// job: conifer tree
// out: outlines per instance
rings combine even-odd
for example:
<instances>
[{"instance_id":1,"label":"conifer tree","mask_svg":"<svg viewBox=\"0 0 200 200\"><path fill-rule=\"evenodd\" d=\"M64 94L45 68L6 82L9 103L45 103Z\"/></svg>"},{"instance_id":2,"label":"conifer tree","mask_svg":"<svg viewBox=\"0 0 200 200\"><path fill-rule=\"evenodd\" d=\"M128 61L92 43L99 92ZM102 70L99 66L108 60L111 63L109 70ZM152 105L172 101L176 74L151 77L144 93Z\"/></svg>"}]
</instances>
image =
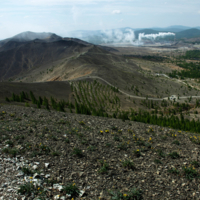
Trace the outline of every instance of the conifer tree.
<instances>
[{"instance_id":1,"label":"conifer tree","mask_svg":"<svg viewBox=\"0 0 200 200\"><path fill-rule=\"evenodd\" d=\"M15 95L16 94L12 93L12 101L15 101Z\"/></svg>"},{"instance_id":2,"label":"conifer tree","mask_svg":"<svg viewBox=\"0 0 200 200\"><path fill-rule=\"evenodd\" d=\"M39 101L37 101L37 108L41 108L41 106Z\"/></svg>"},{"instance_id":3,"label":"conifer tree","mask_svg":"<svg viewBox=\"0 0 200 200\"><path fill-rule=\"evenodd\" d=\"M39 100L41 106L43 103L43 101L41 97L39 95Z\"/></svg>"},{"instance_id":4,"label":"conifer tree","mask_svg":"<svg viewBox=\"0 0 200 200\"><path fill-rule=\"evenodd\" d=\"M7 97L4 99L8 102L10 102L9 98Z\"/></svg>"},{"instance_id":5,"label":"conifer tree","mask_svg":"<svg viewBox=\"0 0 200 200\"><path fill-rule=\"evenodd\" d=\"M37 104L37 101L32 91L30 91L30 96L33 104Z\"/></svg>"}]
</instances>

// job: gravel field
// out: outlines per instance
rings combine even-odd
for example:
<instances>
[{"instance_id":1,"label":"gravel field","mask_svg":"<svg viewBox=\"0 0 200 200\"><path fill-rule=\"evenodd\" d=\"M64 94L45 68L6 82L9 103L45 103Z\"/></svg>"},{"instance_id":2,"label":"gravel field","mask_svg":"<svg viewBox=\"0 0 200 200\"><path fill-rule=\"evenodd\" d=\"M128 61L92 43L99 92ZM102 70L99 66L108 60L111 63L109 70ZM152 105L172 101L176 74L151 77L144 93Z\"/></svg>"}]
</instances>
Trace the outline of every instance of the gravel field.
<instances>
[{"instance_id":1,"label":"gravel field","mask_svg":"<svg viewBox=\"0 0 200 200\"><path fill-rule=\"evenodd\" d=\"M170 128L162 127L130 121L121 121L123 120L82 115L38 109L28 107L0 105L0 199L92 199L146 199L186 199L200 199L200 190L199 185L200 169L199 152L200 138L198 134L174 130ZM71 186L71 194L66 188Z\"/></svg>"}]
</instances>

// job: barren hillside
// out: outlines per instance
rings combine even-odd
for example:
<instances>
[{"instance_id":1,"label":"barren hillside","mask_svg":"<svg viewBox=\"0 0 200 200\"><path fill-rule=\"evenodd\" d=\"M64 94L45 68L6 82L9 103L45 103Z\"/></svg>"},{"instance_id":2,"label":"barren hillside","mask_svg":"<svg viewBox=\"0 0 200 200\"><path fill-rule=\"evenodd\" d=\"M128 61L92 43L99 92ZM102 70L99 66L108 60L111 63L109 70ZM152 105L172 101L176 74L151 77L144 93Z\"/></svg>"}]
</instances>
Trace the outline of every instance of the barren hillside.
<instances>
[{"instance_id":1,"label":"barren hillside","mask_svg":"<svg viewBox=\"0 0 200 200\"><path fill-rule=\"evenodd\" d=\"M199 137L197 134L151 125L129 121L121 122L123 120L72 114L52 111L47 111L39 109L14 106L1 105L0 110L0 119L1 135L0 139L1 169L1 186L0 195L6 199L23 198L25 196L30 199L38 198L53 199L104 199L179 199L199 199L199 179L200 175L199 166Z\"/></svg>"}]
</instances>

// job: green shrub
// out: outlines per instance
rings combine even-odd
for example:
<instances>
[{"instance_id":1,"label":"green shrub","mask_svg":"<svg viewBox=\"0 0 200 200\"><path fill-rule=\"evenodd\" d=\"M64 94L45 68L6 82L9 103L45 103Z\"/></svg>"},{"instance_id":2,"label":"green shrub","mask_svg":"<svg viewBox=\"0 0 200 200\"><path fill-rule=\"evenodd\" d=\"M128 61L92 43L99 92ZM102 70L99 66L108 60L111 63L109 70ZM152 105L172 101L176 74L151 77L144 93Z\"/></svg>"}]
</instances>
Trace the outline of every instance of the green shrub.
<instances>
[{"instance_id":1,"label":"green shrub","mask_svg":"<svg viewBox=\"0 0 200 200\"><path fill-rule=\"evenodd\" d=\"M90 151L95 151L96 149L96 147L94 146L88 146L87 150L88 149Z\"/></svg>"},{"instance_id":2,"label":"green shrub","mask_svg":"<svg viewBox=\"0 0 200 200\"><path fill-rule=\"evenodd\" d=\"M124 142L122 143L120 143L117 147L121 150L127 150L128 148L127 144Z\"/></svg>"},{"instance_id":3,"label":"green shrub","mask_svg":"<svg viewBox=\"0 0 200 200\"><path fill-rule=\"evenodd\" d=\"M31 195L31 194L35 189L33 183L24 183L26 184L20 185L20 190L19 188L18 193L20 193L22 195L27 195L27 196Z\"/></svg>"},{"instance_id":4,"label":"green shrub","mask_svg":"<svg viewBox=\"0 0 200 200\"><path fill-rule=\"evenodd\" d=\"M160 159L156 159L153 161L157 164L162 164L162 161L158 160Z\"/></svg>"},{"instance_id":5,"label":"green shrub","mask_svg":"<svg viewBox=\"0 0 200 200\"><path fill-rule=\"evenodd\" d=\"M182 168L187 179L191 179L190 180L196 177L199 178L199 174L197 170L196 172L196 169L194 167L190 166L189 167L183 166Z\"/></svg>"},{"instance_id":6,"label":"green shrub","mask_svg":"<svg viewBox=\"0 0 200 200\"><path fill-rule=\"evenodd\" d=\"M173 174L177 174L176 175L180 173L176 168L172 168L167 171Z\"/></svg>"},{"instance_id":7,"label":"green shrub","mask_svg":"<svg viewBox=\"0 0 200 200\"><path fill-rule=\"evenodd\" d=\"M25 106L27 107L31 107L30 106L28 102L25 102Z\"/></svg>"},{"instance_id":8,"label":"green shrub","mask_svg":"<svg viewBox=\"0 0 200 200\"><path fill-rule=\"evenodd\" d=\"M67 143L69 143L70 142L68 138L66 138L65 141Z\"/></svg>"},{"instance_id":9,"label":"green shrub","mask_svg":"<svg viewBox=\"0 0 200 200\"><path fill-rule=\"evenodd\" d=\"M169 153L169 156L173 159L179 158L181 156L176 152L171 152L173 153Z\"/></svg>"},{"instance_id":10,"label":"green shrub","mask_svg":"<svg viewBox=\"0 0 200 200\"><path fill-rule=\"evenodd\" d=\"M134 154L138 157L142 156L141 155L141 153L139 149L138 149L134 151Z\"/></svg>"},{"instance_id":11,"label":"green shrub","mask_svg":"<svg viewBox=\"0 0 200 200\"><path fill-rule=\"evenodd\" d=\"M63 189L62 189L64 193L72 195L70 196L72 197L78 197L80 193L80 191L78 187L77 187L75 183L71 184L69 184L63 187Z\"/></svg>"},{"instance_id":12,"label":"green shrub","mask_svg":"<svg viewBox=\"0 0 200 200\"><path fill-rule=\"evenodd\" d=\"M80 126L81 125L85 125L85 122L83 121L79 121Z\"/></svg>"},{"instance_id":13,"label":"green shrub","mask_svg":"<svg viewBox=\"0 0 200 200\"><path fill-rule=\"evenodd\" d=\"M115 126L112 126L111 129L113 130L117 130L119 129Z\"/></svg>"},{"instance_id":14,"label":"green shrub","mask_svg":"<svg viewBox=\"0 0 200 200\"><path fill-rule=\"evenodd\" d=\"M195 161L192 161L191 164L192 165L196 168L200 167L200 166L199 162Z\"/></svg>"},{"instance_id":15,"label":"green shrub","mask_svg":"<svg viewBox=\"0 0 200 200\"><path fill-rule=\"evenodd\" d=\"M58 141L58 138L54 135L52 135L51 138L52 140L57 141Z\"/></svg>"},{"instance_id":16,"label":"green shrub","mask_svg":"<svg viewBox=\"0 0 200 200\"><path fill-rule=\"evenodd\" d=\"M27 175L31 175L31 176L35 173L33 171L26 167L22 167L21 171L25 174Z\"/></svg>"},{"instance_id":17,"label":"green shrub","mask_svg":"<svg viewBox=\"0 0 200 200\"><path fill-rule=\"evenodd\" d=\"M142 191L142 190L136 188L132 188L134 189L130 189L132 190L126 194L125 192L124 194L119 191L114 192L110 190L110 191L107 192L112 196L111 199L112 200L143 200Z\"/></svg>"},{"instance_id":18,"label":"green shrub","mask_svg":"<svg viewBox=\"0 0 200 200\"><path fill-rule=\"evenodd\" d=\"M124 161L122 161L122 166L126 168L126 167L130 169L134 169L133 170L135 169L134 163L130 160L128 159Z\"/></svg>"},{"instance_id":19,"label":"green shrub","mask_svg":"<svg viewBox=\"0 0 200 200\"><path fill-rule=\"evenodd\" d=\"M59 152L55 151L53 153L52 151L52 156L59 156L61 154Z\"/></svg>"},{"instance_id":20,"label":"green shrub","mask_svg":"<svg viewBox=\"0 0 200 200\"><path fill-rule=\"evenodd\" d=\"M141 140L137 140L139 141L136 141L136 145L139 146L145 146L145 141Z\"/></svg>"},{"instance_id":21,"label":"green shrub","mask_svg":"<svg viewBox=\"0 0 200 200\"><path fill-rule=\"evenodd\" d=\"M45 152L47 155L50 151L50 148L47 146L43 144L42 144L38 147L40 148L40 152Z\"/></svg>"},{"instance_id":22,"label":"green shrub","mask_svg":"<svg viewBox=\"0 0 200 200\"><path fill-rule=\"evenodd\" d=\"M42 155L42 153L38 151L33 151L30 155L31 158L36 157L37 155L39 155L37 156Z\"/></svg>"},{"instance_id":23,"label":"green shrub","mask_svg":"<svg viewBox=\"0 0 200 200\"><path fill-rule=\"evenodd\" d=\"M101 166L100 170L97 172L102 174L107 173L107 172L109 168L108 162L107 164L106 161L98 161L100 162L102 167Z\"/></svg>"},{"instance_id":24,"label":"green shrub","mask_svg":"<svg viewBox=\"0 0 200 200\"><path fill-rule=\"evenodd\" d=\"M2 152L5 153L9 153L9 148L3 148Z\"/></svg>"},{"instance_id":25,"label":"green shrub","mask_svg":"<svg viewBox=\"0 0 200 200\"><path fill-rule=\"evenodd\" d=\"M118 136L114 136L114 140L117 141L121 141L119 137Z\"/></svg>"},{"instance_id":26,"label":"green shrub","mask_svg":"<svg viewBox=\"0 0 200 200\"><path fill-rule=\"evenodd\" d=\"M107 147L111 147L113 145L110 143L106 143L106 144Z\"/></svg>"},{"instance_id":27,"label":"green shrub","mask_svg":"<svg viewBox=\"0 0 200 200\"><path fill-rule=\"evenodd\" d=\"M165 157L165 156L164 152L160 149L157 150L159 156L161 157Z\"/></svg>"},{"instance_id":28,"label":"green shrub","mask_svg":"<svg viewBox=\"0 0 200 200\"><path fill-rule=\"evenodd\" d=\"M7 144L11 147L15 146L14 145L14 143L10 140L9 140L5 143Z\"/></svg>"},{"instance_id":29,"label":"green shrub","mask_svg":"<svg viewBox=\"0 0 200 200\"><path fill-rule=\"evenodd\" d=\"M83 157L83 155L82 150L81 150L78 148L74 148L72 154L73 154L79 157Z\"/></svg>"},{"instance_id":30,"label":"green shrub","mask_svg":"<svg viewBox=\"0 0 200 200\"><path fill-rule=\"evenodd\" d=\"M19 150L12 148L14 149L10 149L9 154L10 154L15 157L17 155L18 151Z\"/></svg>"},{"instance_id":31,"label":"green shrub","mask_svg":"<svg viewBox=\"0 0 200 200\"><path fill-rule=\"evenodd\" d=\"M171 143L173 144L180 145L180 142L177 140L175 140Z\"/></svg>"},{"instance_id":32,"label":"green shrub","mask_svg":"<svg viewBox=\"0 0 200 200\"><path fill-rule=\"evenodd\" d=\"M4 153L6 153L12 155L14 157L17 155L18 151L17 149L13 148L14 149L10 148L5 148L1 151Z\"/></svg>"}]
</instances>

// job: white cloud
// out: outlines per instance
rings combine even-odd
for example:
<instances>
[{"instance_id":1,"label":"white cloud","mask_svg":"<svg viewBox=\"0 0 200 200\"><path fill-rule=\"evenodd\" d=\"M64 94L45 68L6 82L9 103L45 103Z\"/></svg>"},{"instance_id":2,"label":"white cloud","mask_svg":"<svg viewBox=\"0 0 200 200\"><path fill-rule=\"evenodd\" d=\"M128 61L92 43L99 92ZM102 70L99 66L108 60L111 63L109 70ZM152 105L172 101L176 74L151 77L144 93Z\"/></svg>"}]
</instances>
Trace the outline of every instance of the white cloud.
<instances>
[{"instance_id":1,"label":"white cloud","mask_svg":"<svg viewBox=\"0 0 200 200\"><path fill-rule=\"evenodd\" d=\"M198 12L200 15L200 10Z\"/></svg>"},{"instance_id":2,"label":"white cloud","mask_svg":"<svg viewBox=\"0 0 200 200\"><path fill-rule=\"evenodd\" d=\"M124 20L122 19L120 20L118 21L121 22Z\"/></svg>"},{"instance_id":3,"label":"white cloud","mask_svg":"<svg viewBox=\"0 0 200 200\"><path fill-rule=\"evenodd\" d=\"M71 10L71 12L73 16L74 23L77 23L80 16L82 14L80 9L78 7L74 6L73 6Z\"/></svg>"},{"instance_id":4,"label":"white cloud","mask_svg":"<svg viewBox=\"0 0 200 200\"><path fill-rule=\"evenodd\" d=\"M74 1L68 0L17 0L19 1L13 0L8 0L9 3L21 5L19 4L27 5L40 6L44 6L61 5L67 5L84 4L89 4L94 3L94 4L98 2L105 1L103 2L111 1L115 1L113 0L72 0Z\"/></svg>"},{"instance_id":5,"label":"white cloud","mask_svg":"<svg viewBox=\"0 0 200 200\"><path fill-rule=\"evenodd\" d=\"M121 11L119 10L114 10L113 9L112 14L121 14Z\"/></svg>"}]
</instances>

